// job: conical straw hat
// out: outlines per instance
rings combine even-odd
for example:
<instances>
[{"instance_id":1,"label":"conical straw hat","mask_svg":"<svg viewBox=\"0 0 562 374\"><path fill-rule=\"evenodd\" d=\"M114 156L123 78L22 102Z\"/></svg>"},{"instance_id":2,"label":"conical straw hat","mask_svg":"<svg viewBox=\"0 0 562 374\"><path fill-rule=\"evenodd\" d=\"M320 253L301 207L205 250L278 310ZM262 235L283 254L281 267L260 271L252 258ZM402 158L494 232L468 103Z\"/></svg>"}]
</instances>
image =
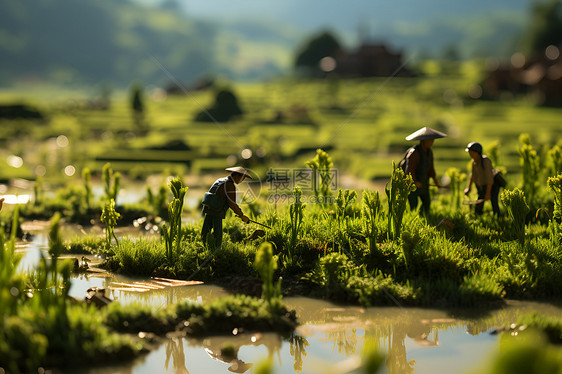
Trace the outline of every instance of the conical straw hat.
<instances>
[{"instance_id":1,"label":"conical straw hat","mask_svg":"<svg viewBox=\"0 0 562 374\"><path fill-rule=\"evenodd\" d=\"M424 127L406 137L405 139L409 141L416 140L422 140L435 139L440 138L447 137L447 134L441 132L431 128L427 127Z\"/></svg>"},{"instance_id":2,"label":"conical straw hat","mask_svg":"<svg viewBox=\"0 0 562 374\"><path fill-rule=\"evenodd\" d=\"M227 171L236 173L241 174L250 179L254 179L252 177L245 168L239 166L233 167L232 167L224 169Z\"/></svg>"}]
</instances>

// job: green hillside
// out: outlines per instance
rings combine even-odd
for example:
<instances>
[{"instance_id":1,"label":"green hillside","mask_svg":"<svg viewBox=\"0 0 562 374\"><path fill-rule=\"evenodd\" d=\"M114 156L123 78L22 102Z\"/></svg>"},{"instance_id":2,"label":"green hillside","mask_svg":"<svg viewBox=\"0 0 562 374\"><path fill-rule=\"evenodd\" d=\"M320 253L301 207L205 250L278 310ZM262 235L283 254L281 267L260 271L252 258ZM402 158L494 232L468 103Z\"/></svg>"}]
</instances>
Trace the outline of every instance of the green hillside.
<instances>
[{"instance_id":1,"label":"green hillside","mask_svg":"<svg viewBox=\"0 0 562 374\"><path fill-rule=\"evenodd\" d=\"M24 2L13 0L0 2L0 82L14 81L14 77L27 81L46 80L55 81L60 84L75 84L105 81L116 83L128 83L136 79L147 81L162 81L163 74L151 58L155 57L178 77L196 77L213 68L214 54L213 46L215 35L213 28L204 23L191 20L167 10L143 7L126 1L46 0L32 0Z\"/></svg>"}]
</instances>

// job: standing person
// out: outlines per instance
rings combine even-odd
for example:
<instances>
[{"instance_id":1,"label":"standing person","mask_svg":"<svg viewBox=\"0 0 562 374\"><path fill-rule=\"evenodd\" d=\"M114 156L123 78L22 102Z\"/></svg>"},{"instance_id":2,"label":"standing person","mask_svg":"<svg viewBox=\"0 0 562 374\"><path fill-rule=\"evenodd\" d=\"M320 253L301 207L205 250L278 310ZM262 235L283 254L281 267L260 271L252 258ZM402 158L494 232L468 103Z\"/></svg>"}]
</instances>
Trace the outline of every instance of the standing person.
<instances>
[{"instance_id":1,"label":"standing person","mask_svg":"<svg viewBox=\"0 0 562 374\"><path fill-rule=\"evenodd\" d=\"M419 144L411 148L408 152L406 157L405 174L411 174L417 190L410 193L408 197L409 203L412 210L416 209L418 204L418 197L421 201L422 205L420 213L426 214L429 212L430 206L429 179L432 178L436 186L441 186L437 179L434 167L434 162L433 153L431 149L435 139L445 137L448 135L428 127L423 128L409 135L405 140L420 140Z\"/></svg>"},{"instance_id":2,"label":"standing person","mask_svg":"<svg viewBox=\"0 0 562 374\"><path fill-rule=\"evenodd\" d=\"M232 167L224 170L231 172L229 176L217 179L206 194L203 200L203 213L205 217L202 229L201 236L203 243L206 243L207 235L212 229L214 237L216 248L220 248L222 241L222 220L224 219L229 208L245 223L249 223L249 218L245 216L236 202L236 189L235 184L239 184L246 178L252 179L249 173L242 167Z\"/></svg>"},{"instance_id":3,"label":"standing person","mask_svg":"<svg viewBox=\"0 0 562 374\"><path fill-rule=\"evenodd\" d=\"M498 199L500 186L494 182L494 172L491 160L485 155L483 155L483 148L481 144L477 142L470 142L465 149L473 160L472 165L472 171L468 186L464 191L465 195L468 195L471 189L473 183L476 185L479 203L475 205L475 213L480 216L483 212L484 202L490 200L492 205L493 213L499 216L500 214Z\"/></svg>"}]
</instances>

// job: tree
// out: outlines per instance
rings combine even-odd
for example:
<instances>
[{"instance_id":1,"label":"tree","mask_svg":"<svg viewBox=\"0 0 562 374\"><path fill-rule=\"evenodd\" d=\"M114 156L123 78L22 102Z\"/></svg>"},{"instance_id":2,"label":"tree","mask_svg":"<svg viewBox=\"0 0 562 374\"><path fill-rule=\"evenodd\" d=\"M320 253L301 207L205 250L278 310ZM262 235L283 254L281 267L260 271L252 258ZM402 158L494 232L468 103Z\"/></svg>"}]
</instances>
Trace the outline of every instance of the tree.
<instances>
[{"instance_id":1,"label":"tree","mask_svg":"<svg viewBox=\"0 0 562 374\"><path fill-rule=\"evenodd\" d=\"M297 55L295 62L295 68L307 68L316 71L318 68L319 61L323 58L328 56L333 57L336 51L340 48L340 44L336 38L329 32L323 32L323 33L312 38Z\"/></svg>"},{"instance_id":2,"label":"tree","mask_svg":"<svg viewBox=\"0 0 562 374\"><path fill-rule=\"evenodd\" d=\"M198 113L195 118L196 121L209 122L229 122L233 117L238 116L243 114L243 111L240 107L236 96L230 89L226 88L219 91L216 96L215 101L212 107Z\"/></svg>"},{"instance_id":3,"label":"tree","mask_svg":"<svg viewBox=\"0 0 562 374\"><path fill-rule=\"evenodd\" d=\"M143 89L141 84L137 83L132 86L131 93L131 107L133 116L133 120L138 131L142 132L146 132L148 129L144 114L145 110Z\"/></svg>"},{"instance_id":4,"label":"tree","mask_svg":"<svg viewBox=\"0 0 562 374\"><path fill-rule=\"evenodd\" d=\"M145 111L144 110L143 90L140 84L136 84L132 86L131 97L131 106L133 110L136 114L141 114Z\"/></svg>"},{"instance_id":5,"label":"tree","mask_svg":"<svg viewBox=\"0 0 562 374\"><path fill-rule=\"evenodd\" d=\"M530 56L544 53L545 48L550 45L554 45L558 46L562 41L562 0L550 0L546 2L542 1L534 3L531 12L531 19L530 26L523 38L523 51Z\"/></svg>"}]
</instances>

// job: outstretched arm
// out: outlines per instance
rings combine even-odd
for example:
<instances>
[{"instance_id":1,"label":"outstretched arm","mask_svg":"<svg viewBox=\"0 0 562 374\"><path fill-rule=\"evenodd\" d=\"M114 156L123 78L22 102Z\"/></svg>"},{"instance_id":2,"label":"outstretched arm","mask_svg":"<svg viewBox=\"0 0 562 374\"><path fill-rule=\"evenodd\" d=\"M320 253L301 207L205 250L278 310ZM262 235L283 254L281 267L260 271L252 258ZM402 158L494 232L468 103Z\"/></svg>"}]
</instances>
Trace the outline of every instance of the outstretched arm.
<instances>
[{"instance_id":1,"label":"outstretched arm","mask_svg":"<svg viewBox=\"0 0 562 374\"><path fill-rule=\"evenodd\" d=\"M226 194L227 202L231 210L246 223L248 223L250 219L246 216L245 216L241 209L236 202L236 189L233 182L226 182L225 185Z\"/></svg>"}]
</instances>

